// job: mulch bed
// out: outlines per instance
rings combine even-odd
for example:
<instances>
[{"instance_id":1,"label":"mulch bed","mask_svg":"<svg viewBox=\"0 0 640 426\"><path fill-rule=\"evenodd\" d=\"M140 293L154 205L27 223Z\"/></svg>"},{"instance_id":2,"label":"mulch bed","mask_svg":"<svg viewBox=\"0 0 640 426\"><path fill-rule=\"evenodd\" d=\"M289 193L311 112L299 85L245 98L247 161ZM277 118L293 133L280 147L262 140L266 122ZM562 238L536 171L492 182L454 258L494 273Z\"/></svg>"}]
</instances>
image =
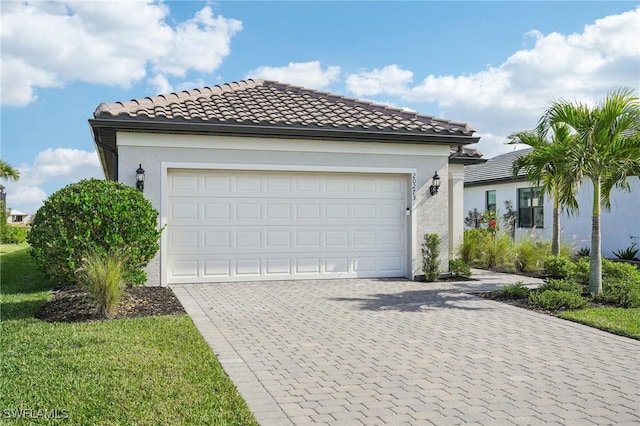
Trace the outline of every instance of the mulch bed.
<instances>
[{"instance_id":1,"label":"mulch bed","mask_svg":"<svg viewBox=\"0 0 640 426\"><path fill-rule=\"evenodd\" d=\"M184 314L185 310L171 289L167 287L150 287L141 286L137 287L127 287L122 296L117 312L112 318L128 318L148 316ZM65 286L56 288L52 292L52 298L42 306L34 317L49 322L81 322L107 319L97 313L92 297L84 290L75 286Z\"/></svg>"}]
</instances>

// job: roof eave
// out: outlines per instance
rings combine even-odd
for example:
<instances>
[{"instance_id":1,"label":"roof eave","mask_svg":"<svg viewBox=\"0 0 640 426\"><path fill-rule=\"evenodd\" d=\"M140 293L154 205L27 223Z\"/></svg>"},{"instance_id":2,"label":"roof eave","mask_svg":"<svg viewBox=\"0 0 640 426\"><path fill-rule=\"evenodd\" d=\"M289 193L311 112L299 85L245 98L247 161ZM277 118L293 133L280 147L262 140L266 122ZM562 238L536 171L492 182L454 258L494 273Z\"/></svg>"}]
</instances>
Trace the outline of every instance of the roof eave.
<instances>
[{"instance_id":1,"label":"roof eave","mask_svg":"<svg viewBox=\"0 0 640 426\"><path fill-rule=\"evenodd\" d=\"M489 160L487 159L475 157L450 157L449 160L449 164L453 164L472 165L485 163Z\"/></svg>"},{"instance_id":2,"label":"roof eave","mask_svg":"<svg viewBox=\"0 0 640 426\"><path fill-rule=\"evenodd\" d=\"M489 179L481 180L470 182L464 182L464 187L478 186L496 184L512 183L517 182L527 181L527 176L522 176L520 177L511 177L507 178Z\"/></svg>"},{"instance_id":3,"label":"roof eave","mask_svg":"<svg viewBox=\"0 0 640 426\"><path fill-rule=\"evenodd\" d=\"M469 135L454 135L424 134L395 131L387 131L360 129L314 128L266 126L243 124L198 123L190 122L167 122L140 120L125 120L96 118L89 120L91 127L114 131L127 131L161 133L201 134L297 138L343 140L360 141L380 141L404 143L430 143L456 145L466 145L478 142L480 138Z\"/></svg>"}]
</instances>

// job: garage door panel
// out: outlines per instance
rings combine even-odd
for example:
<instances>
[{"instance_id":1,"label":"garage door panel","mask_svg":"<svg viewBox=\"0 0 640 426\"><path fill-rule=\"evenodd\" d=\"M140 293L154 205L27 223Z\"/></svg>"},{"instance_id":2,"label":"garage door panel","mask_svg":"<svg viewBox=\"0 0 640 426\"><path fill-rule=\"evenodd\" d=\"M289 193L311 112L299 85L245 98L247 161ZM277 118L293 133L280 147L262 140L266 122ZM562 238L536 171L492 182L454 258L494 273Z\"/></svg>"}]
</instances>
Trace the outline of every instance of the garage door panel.
<instances>
[{"instance_id":1,"label":"garage door panel","mask_svg":"<svg viewBox=\"0 0 640 426\"><path fill-rule=\"evenodd\" d=\"M172 205L170 210L170 214L169 218L175 220L186 220L191 221L198 220L199 204L195 202L185 202L181 203L177 203Z\"/></svg>"},{"instance_id":2,"label":"garage door panel","mask_svg":"<svg viewBox=\"0 0 640 426\"><path fill-rule=\"evenodd\" d=\"M353 270L358 273L370 273L374 274L376 271L376 257L357 257L353 259Z\"/></svg>"},{"instance_id":3,"label":"garage door panel","mask_svg":"<svg viewBox=\"0 0 640 426\"><path fill-rule=\"evenodd\" d=\"M204 213L203 220L208 221L231 220L231 215L232 207L229 202L206 202L202 204Z\"/></svg>"},{"instance_id":4,"label":"garage door panel","mask_svg":"<svg viewBox=\"0 0 640 426\"><path fill-rule=\"evenodd\" d=\"M266 231L265 233L266 237L265 242L265 248L269 249L274 248L288 248L292 247L292 233L289 231Z\"/></svg>"},{"instance_id":5,"label":"garage door panel","mask_svg":"<svg viewBox=\"0 0 640 426\"><path fill-rule=\"evenodd\" d=\"M169 176L167 235L168 239L168 283L272 279L315 278L405 276L406 261L406 175L377 175L227 171L185 171L171 170Z\"/></svg>"},{"instance_id":6,"label":"garage door panel","mask_svg":"<svg viewBox=\"0 0 640 426\"><path fill-rule=\"evenodd\" d=\"M227 259L223 259L211 260L204 259L203 262L204 269L202 274L203 278L211 278L213 279L221 277L227 277L231 276L231 261Z\"/></svg>"},{"instance_id":7,"label":"garage door panel","mask_svg":"<svg viewBox=\"0 0 640 426\"><path fill-rule=\"evenodd\" d=\"M266 268L265 275L281 275L290 276L292 273L291 264L291 260L288 258L283 258L279 259L270 259L266 260Z\"/></svg>"},{"instance_id":8,"label":"garage door panel","mask_svg":"<svg viewBox=\"0 0 640 426\"><path fill-rule=\"evenodd\" d=\"M244 276L261 277L261 260L256 258L251 258L247 259L235 259L235 276Z\"/></svg>"},{"instance_id":9,"label":"garage door panel","mask_svg":"<svg viewBox=\"0 0 640 426\"><path fill-rule=\"evenodd\" d=\"M231 248L232 234L230 231L202 231L203 237L203 247L205 250L209 249L213 250L218 249L228 250L227 249Z\"/></svg>"},{"instance_id":10,"label":"garage door panel","mask_svg":"<svg viewBox=\"0 0 640 426\"><path fill-rule=\"evenodd\" d=\"M194 260L176 258L171 262L169 266L168 271L169 278L180 280L186 280L190 281L197 280L200 274L199 275L198 261Z\"/></svg>"},{"instance_id":11,"label":"garage door panel","mask_svg":"<svg viewBox=\"0 0 640 426\"><path fill-rule=\"evenodd\" d=\"M343 257L329 257L324 259L324 272L333 274L340 273L349 273L349 259L348 255Z\"/></svg>"},{"instance_id":12,"label":"garage door panel","mask_svg":"<svg viewBox=\"0 0 640 426\"><path fill-rule=\"evenodd\" d=\"M167 229L169 247L171 251L186 254L193 254L262 253L272 253L274 249L280 252L293 253L300 252L315 253L325 251L341 250L349 247L374 251L397 251L402 252L406 240L404 230L400 227L380 226L375 229L364 226L343 227L339 228L328 226L311 231L299 230L297 226L274 226L267 229L260 225L255 225L236 230L223 227L202 230L200 226L179 226L177 231L171 227Z\"/></svg>"}]
</instances>

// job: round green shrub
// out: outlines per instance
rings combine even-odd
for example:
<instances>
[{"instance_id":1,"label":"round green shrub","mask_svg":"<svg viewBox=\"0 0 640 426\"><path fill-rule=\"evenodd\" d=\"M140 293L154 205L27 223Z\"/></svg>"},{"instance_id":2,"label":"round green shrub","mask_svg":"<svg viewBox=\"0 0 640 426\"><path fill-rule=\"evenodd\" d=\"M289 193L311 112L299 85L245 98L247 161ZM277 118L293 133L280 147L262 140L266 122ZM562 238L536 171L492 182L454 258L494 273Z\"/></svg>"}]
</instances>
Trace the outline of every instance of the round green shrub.
<instances>
[{"instance_id":1,"label":"round green shrub","mask_svg":"<svg viewBox=\"0 0 640 426\"><path fill-rule=\"evenodd\" d=\"M572 276L576 267L575 267L574 263L568 256L560 255L551 255L544 258L544 266L545 272L553 278L563 279Z\"/></svg>"},{"instance_id":2,"label":"round green shrub","mask_svg":"<svg viewBox=\"0 0 640 426\"><path fill-rule=\"evenodd\" d=\"M569 279L549 279L537 290L541 292L549 290L564 291L580 295L582 294L583 289L581 285L573 280Z\"/></svg>"},{"instance_id":3,"label":"round green shrub","mask_svg":"<svg viewBox=\"0 0 640 426\"><path fill-rule=\"evenodd\" d=\"M159 248L159 238L162 230L158 228L158 213L140 191L120 183L95 179L88 179L66 186L50 196L36 214L28 239L35 260L49 276L61 284L79 284L77 270L81 267L83 258L89 253L100 253L107 257L110 252L118 251L126 259L125 270L125 280L138 286L146 281L146 274L142 269L155 255Z\"/></svg>"}]
</instances>

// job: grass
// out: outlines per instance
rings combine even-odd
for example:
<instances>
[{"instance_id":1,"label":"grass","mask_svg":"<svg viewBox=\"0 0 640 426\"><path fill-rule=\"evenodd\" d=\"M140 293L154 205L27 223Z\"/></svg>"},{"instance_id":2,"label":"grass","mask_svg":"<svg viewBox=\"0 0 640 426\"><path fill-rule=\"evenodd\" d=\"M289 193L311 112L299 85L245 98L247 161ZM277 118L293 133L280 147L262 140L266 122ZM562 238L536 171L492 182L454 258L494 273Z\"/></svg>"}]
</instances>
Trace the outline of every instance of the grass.
<instances>
[{"instance_id":1,"label":"grass","mask_svg":"<svg viewBox=\"0 0 640 426\"><path fill-rule=\"evenodd\" d=\"M0 354L0 423L14 421L16 416L26 416L20 424L53 424L61 421L45 417L56 415L69 425L103 424L170 425L257 425L255 419L188 316L184 315L76 323L45 323L32 317L49 296L48 290L53 286L36 269L28 253L28 245L22 244L13 246L0 246Z\"/></svg>"},{"instance_id":2,"label":"grass","mask_svg":"<svg viewBox=\"0 0 640 426\"><path fill-rule=\"evenodd\" d=\"M596 328L613 333L637 339L640 339L640 308L626 308L604 307L602 308L591 308L573 311L566 311L559 314L561 318L574 321Z\"/></svg>"}]
</instances>

